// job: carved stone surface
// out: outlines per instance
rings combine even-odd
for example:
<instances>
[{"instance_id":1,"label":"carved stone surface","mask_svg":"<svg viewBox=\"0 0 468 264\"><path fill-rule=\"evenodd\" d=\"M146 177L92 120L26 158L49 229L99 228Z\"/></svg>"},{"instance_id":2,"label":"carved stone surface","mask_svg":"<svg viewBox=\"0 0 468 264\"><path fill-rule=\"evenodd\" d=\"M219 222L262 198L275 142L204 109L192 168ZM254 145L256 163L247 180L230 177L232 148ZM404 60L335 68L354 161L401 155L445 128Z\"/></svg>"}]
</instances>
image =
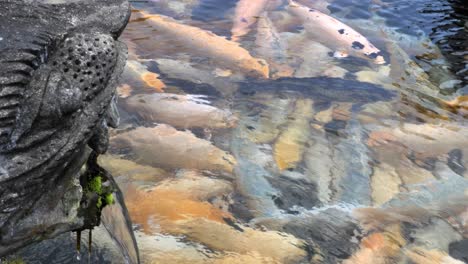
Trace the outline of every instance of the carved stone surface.
<instances>
[{"instance_id":1,"label":"carved stone surface","mask_svg":"<svg viewBox=\"0 0 468 264\"><path fill-rule=\"evenodd\" d=\"M0 257L29 243L51 237L64 232L83 228L87 216L80 211L80 201L83 195L79 179L81 166L87 162L91 147L98 154L107 151L107 127L117 125L118 119L112 105L116 84L126 62L126 46L117 39L128 22L130 11L129 3L125 0L85 0L54 4L23 0L0 0Z\"/></svg>"}]
</instances>

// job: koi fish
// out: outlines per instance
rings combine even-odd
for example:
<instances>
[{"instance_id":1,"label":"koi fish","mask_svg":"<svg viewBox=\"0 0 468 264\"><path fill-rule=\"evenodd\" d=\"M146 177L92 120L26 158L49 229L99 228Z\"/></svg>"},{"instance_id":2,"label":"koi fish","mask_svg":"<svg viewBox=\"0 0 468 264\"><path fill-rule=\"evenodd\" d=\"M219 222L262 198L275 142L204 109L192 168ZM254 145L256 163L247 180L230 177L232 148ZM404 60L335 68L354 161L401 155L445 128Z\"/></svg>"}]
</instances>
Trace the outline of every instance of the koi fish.
<instances>
[{"instance_id":1,"label":"koi fish","mask_svg":"<svg viewBox=\"0 0 468 264\"><path fill-rule=\"evenodd\" d=\"M289 6L288 10L296 16L303 22L305 30L310 36L331 49L335 51L335 57L345 57L352 55L372 60L375 64L382 64L386 63L378 48L377 48L366 38L357 31L336 19L321 12L315 9L305 7L291 0L289 0Z\"/></svg>"},{"instance_id":2,"label":"koi fish","mask_svg":"<svg viewBox=\"0 0 468 264\"><path fill-rule=\"evenodd\" d=\"M389 133L387 143L394 142L404 145L414 151L425 155L436 156L445 154L454 149L461 148L466 148L468 140L468 127L463 125L453 125L449 123L431 124L428 123L422 124L404 123L402 124L395 124L395 127L389 128L383 128L382 130L371 132L370 138L374 137L373 133Z\"/></svg>"},{"instance_id":3,"label":"koi fish","mask_svg":"<svg viewBox=\"0 0 468 264\"><path fill-rule=\"evenodd\" d=\"M135 60L129 60L124 71L124 76L130 77L136 79L142 80L146 86L150 87L158 92L163 92L166 87L163 81L160 80L158 74L150 71L144 65L139 62Z\"/></svg>"},{"instance_id":4,"label":"koi fish","mask_svg":"<svg viewBox=\"0 0 468 264\"><path fill-rule=\"evenodd\" d=\"M274 154L276 163L280 171L291 168L295 168L297 164L301 161L305 150L304 143L307 141L309 133L308 128L310 119L313 117L313 101L309 99L303 99L296 101L296 109L292 116L292 120L288 125L287 129L281 133L274 145Z\"/></svg>"},{"instance_id":5,"label":"koi fish","mask_svg":"<svg viewBox=\"0 0 468 264\"><path fill-rule=\"evenodd\" d=\"M318 10L323 13L328 15L331 13L328 7L333 1L334 0L297 0L297 2L307 7L312 8Z\"/></svg>"},{"instance_id":6,"label":"koi fish","mask_svg":"<svg viewBox=\"0 0 468 264\"><path fill-rule=\"evenodd\" d=\"M186 81L199 84L207 84L215 88L216 90L221 92L226 97L236 91L238 86L237 82L242 80L245 78L240 74L234 74L228 77L221 77L210 71L204 69L200 69L195 67L189 62L184 61L180 60L164 59L156 59L155 61L161 73L165 75L166 78Z\"/></svg>"},{"instance_id":7,"label":"koi fish","mask_svg":"<svg viewBox=\"0 0 468 264\"><path fill-rule=\"evenodd\" d=\"M142 164L163 168L177 169L180 168L232 172L236 161L233 156L211 144L209 141L198 138L189 131L179 131L168 125L162 124L152 128L142 127L114 136L111 140L114 147L126 147L132 149L137 157L136 161Z\"/></svg>"},{"instance_id":8,"label":"koi fish","mask_svg":"<svg viewBox=\"0 0 468 264\"><path fill-rule=\"evenodd\" d=\"M250 76L268 78L269 76L269 66L264 60L252 57L250 53L246 49L242 48L239 44L217 35L211 32L193 26L185 25L173 19L159 15L152 15L143 11L140 11L147 21L160 33L164 34L173 39L174 43L176 43L196 54L207 57L223 66L241 71Z\"/></svg>"},{"instance_id":9,"label":"koi fish","mask_svg":"<svg viewBox=\"0 0 468 264\"><path fill-rule=\"evenodd\" d=\"M275 70L275 73L272 73L273 77L292 77L294 73L294 69L288 65L288 57L286 45L280 36L272 21L268 17L268 13L264 12L259 19L257 25L257 33L255 42L256 46L256 53L266 59L271 66L271 68Z\"/></svg>"},{"instance_id":10,"label":"koi fish","mask_svg":"<svg viewBox=\"0 0 468 264\"><path fill-rule=\"evenodd\" d=\"M169 124L179 128L191 128L195 127L212 128L225 128L232 127L236 123L237 119L230 111L220 109L210 105L203 95L185 95L154 93L156 94L142 94L131 97L126 102L126 106L132 111L137 112L140 116L146 120Z\"/></svg>"},{"instance_id":11,"label":"koi fish","mask_svg":"<svg viewBox=\"0 0 468 264\"><path fill-rule=\"evenodd\" d=\"M251 26L256 23L259 16L268 4L268 0L241 0L238 1L235 9L235 13L233 23L233 27L231 31L232 37L231 35L231 40L238 42L239 38L249 33Z\"/></svg>"}]
</instances>

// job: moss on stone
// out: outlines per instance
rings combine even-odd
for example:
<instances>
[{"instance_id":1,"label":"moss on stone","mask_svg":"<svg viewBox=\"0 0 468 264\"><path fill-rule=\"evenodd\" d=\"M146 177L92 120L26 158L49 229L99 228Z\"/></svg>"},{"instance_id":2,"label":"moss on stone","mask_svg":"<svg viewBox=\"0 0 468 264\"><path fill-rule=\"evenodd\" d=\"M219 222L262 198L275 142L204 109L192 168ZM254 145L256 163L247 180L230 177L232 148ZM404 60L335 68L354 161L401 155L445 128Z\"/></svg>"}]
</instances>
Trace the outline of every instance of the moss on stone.
<instances>
[{"instance_id":1,"label":"moss on stone","mask_svg":"<svg viewBox=\"0 0 468 264\"><path fill-rule=\"evenodd\" d=\"M102 193L102 176L98 175L97 176L90 179L88 183L88 187L89 191L93 192L99 195L103 194Z\"/></svg>"},{"instance_id":2,"label":"moss on stone","mask_svg":"<svg viewBox=\"0 0 468 264\"><path fill-rule=\"evenodd\" d=\"M1 260L0 263L5 264L23 264L27 263L20 257L15 257L17 256L9 258L3 259Z\"/></svg>"},{"instance_id":3,"label":"moss on stone","mask_svg":"<svg viewBox=\"0 0 468 264\"><path fill-rule=\"evenodd\" d=\"M105 201L107 205L111 205L115 203L114 198L112 193L107 193L105 196Z\"/></svg>"},{"instance_id":4,"label":"moss on stone","mask_svg":"<svg viewBox=\"0 0 468 264\"><path fill-rule=\"evenodd\" d=\"M103 187L102 183L104 178L100 175L98 175L88 179L88 181L86 191L87 192L93 193L98 195L98 199L96 205L97 208L100 209L107 205L111 205L115 203L115 201L111 189L107 187Z\"/></svg>"},{"instance_id":5,"label":"moss on stone","mask_svg":"<svg viewBox=\"0 0 468 264\"><path fill-rule=\"evenodd\" d=\"M96 206L98 209L101 209L103 204L102 202L102 198L103 197L99 196L97 201Z\"/></svg>"}]
</instances>

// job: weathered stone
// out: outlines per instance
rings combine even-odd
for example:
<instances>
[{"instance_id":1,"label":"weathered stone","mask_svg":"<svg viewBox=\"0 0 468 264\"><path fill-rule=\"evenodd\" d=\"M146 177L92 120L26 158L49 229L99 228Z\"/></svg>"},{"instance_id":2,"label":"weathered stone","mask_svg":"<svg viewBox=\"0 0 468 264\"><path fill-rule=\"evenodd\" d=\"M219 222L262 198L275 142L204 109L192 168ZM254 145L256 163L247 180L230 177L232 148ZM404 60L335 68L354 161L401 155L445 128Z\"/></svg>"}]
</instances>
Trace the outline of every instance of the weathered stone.
<instances>
[{"instance_id":1,"label":"weathered stone","mask_svg":"<svg viewBox=\"0 0 468 264\"><path fill-rule=\"evenodd\" d=\"M108 141L107 128L118 124L118 116L112 105L116 86L126 60L126 46L117 39L127 23L130 12L129 3L125 0L84 0L53 3L22 0L6 0L0 2L0 100L0 257L30 243L53 237L68 231L90 228L98 215L89 215L90 211L83 210L97 205L84 205L89 197L83 191L83 176L90 172L79 173L89 156L93 157L106 151Z\"/></svg>"},{"instance_id":2,"label":"weathered stone","mask_svg":"<svg viewBox=\"0 0 468 264\"><path fill-rule=\"evenodd\" d=\"M32 264L38 264L47 263L52 264L67 263L71 263L71 260L76 259L78 255L76 247L76 233L64 233L52 239L46 240L39 243L27 246L18 251L17 253L25 263ZM82 232L81 243L80 256L83 261L83 263L89 259L89 263L111 264L122 264L126 263L123 255L119 248L117 247L105 228L101 226L93 230L92 235L91 254L89 250L88 235L88 231ZM80 263L79 261L74 263Z\"/></svg>"}]
</instances>

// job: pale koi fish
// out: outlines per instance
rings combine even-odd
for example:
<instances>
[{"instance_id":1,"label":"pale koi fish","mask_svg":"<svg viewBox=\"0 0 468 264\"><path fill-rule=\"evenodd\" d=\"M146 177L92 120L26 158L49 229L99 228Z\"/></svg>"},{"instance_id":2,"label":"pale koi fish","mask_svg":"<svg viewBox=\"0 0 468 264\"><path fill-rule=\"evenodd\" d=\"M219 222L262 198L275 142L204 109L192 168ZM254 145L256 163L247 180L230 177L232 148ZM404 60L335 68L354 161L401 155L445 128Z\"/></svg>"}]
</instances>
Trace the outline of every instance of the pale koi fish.
<instances>
[{"instance_id":1,"label":"pale koi fish","mask_svg":"<svg viewBox=\"0 0 468 264\"><path fill-rule=\"evenodd\" d=\"M335 57L346 57L350 55L372 60L375 64L384 64L385 60L381 53L381 51L377 48L366 38L357 31L336 19L321 12L315 9L306 7L297 3L292 0L288 0L289 4L288 10L300 19L304 23L304 28L309 35L317 41L335 51Z\"/></svg>"},{"instance_id":2,"label":"pale koi fish","mask_svg":"<svg viewBox=\"0 0 468 264\"><path fill-rule=\"evenodd\" d=\"M241 37L249 33L252 25L255 24L259 16L264 10L268 3L268 0L239 0L236 5L234 18L233 21L233 27L231 31L232 36L230 37L234 41L238 41L240 37Z\"/></svg>"},{"instance_id":3,"label":"pale koi fish","mask_svg":"<svg viewBox=\"0 0 468 264\"><path fill-rule=\"evenodd\" d=\"M268 78L269 76L269 66L264 60L252 57L249 52L238 44L225 38L208 31L193 26L185 25L173 19L159 15L152 15L140 10L140 13L147 17L145 18L160 34L164 34L173 39L174 43L177 43L191 52L195 54L209 58L214 62L222 66L241 71L250 76Z\"/></svg>"}]
</instances>

